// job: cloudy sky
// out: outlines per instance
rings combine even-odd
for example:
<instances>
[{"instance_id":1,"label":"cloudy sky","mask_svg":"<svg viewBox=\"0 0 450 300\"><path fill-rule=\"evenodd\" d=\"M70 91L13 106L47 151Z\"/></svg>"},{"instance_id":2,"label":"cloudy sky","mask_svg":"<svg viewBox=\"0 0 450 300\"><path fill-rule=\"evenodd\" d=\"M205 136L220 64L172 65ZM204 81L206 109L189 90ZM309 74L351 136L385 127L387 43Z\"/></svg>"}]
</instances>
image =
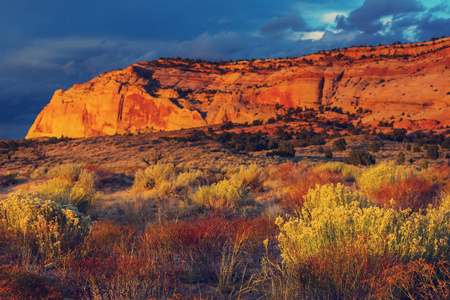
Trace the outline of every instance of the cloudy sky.
<instances>
[{"instance_id":1,"label":"cloudy sky","mask_svg":"<svg viewBox=\"0 0 450 300\"><path fill-rule=\"evenodd\" d=\"M429 40L433 37L450 36L450 6L448 0L225 0L84 0L72 1L50 0L4 0L0 12L0 138L23 138L37 115L49 101L54 91L59 88L68 89L76 83L83 83L106 71L125 67L135 62L153 60L162 57L184 57L211 60L223 60L249 58L273 58L299 56L323 50L350 46L388 44L398 41L403 43Z\"/></svg>"}]
</instances>

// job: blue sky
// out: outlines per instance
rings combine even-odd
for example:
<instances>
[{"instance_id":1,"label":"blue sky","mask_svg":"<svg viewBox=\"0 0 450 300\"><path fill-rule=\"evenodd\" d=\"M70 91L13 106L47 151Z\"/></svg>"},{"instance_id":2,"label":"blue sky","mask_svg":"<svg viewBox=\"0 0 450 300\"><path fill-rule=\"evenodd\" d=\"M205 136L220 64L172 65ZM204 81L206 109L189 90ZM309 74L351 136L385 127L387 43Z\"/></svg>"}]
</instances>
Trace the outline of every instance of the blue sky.
<instances>
[{"instance_id":1,"label":"blue sky","mask_svg":"<svg viewBox=\"0 0 450 300\"><path fill-rule=\"evenodd\" d=\"M304 55L321 50L346 47L354 45L369 45L388 44L399 41L404 43L429 40L433 37L450 36L450 6L448 0L320 0L289 1L285 0L164 0L112 0L108 1L98 0L61 1L51 0L4 0L0 14L0 138L23 138L40 110L49 102L54 91L59 88L68 89L76 83L83 83L106 71L125 67L135 62L153 60L162 57L183 57L216 60L287 57Z\"/></svg>"}]
</instances>

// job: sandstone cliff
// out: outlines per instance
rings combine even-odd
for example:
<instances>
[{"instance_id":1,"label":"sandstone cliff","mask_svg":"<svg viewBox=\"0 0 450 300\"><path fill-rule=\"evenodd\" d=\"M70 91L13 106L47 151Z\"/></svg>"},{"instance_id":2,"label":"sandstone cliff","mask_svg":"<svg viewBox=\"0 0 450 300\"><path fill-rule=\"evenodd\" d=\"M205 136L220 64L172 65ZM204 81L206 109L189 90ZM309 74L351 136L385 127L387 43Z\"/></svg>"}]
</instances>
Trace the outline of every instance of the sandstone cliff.
<instances>
[{"instance_id":1,"label":"sandstone cliff","mask_svg":"<svg viewBox=\"0 0 450 300\"><path fill-rule=\"evenodd\" d=\"M238 123L251 122L256 119L266 119L275 116L274 105L317 108L321 105L341 108L345 111L354 112L370 110L361 121L365 123L373 123L391 117L402 119L396 126L420 126L421 122L431 128L450 125L450 37L432 42L415 44L372 47L359 47L323 52L299 58L287 59L274 59L213 63L200 61L168 59L133 64L126 69L107 72L84 84L77 84L68 90L57 90L50 102L37 117L26 138L49 136L85 137L157 130L173 130L217 124L230 120Z\"/></svg>"}]
</instances>

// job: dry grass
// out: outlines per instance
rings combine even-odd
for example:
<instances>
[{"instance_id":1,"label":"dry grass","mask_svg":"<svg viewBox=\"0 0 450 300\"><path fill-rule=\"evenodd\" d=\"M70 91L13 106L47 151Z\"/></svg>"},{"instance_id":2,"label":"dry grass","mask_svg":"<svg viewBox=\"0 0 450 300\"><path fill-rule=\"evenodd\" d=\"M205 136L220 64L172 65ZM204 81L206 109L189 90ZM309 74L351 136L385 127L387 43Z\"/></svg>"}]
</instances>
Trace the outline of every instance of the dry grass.
<instances>
[{"instance_id":1,"label":"dry grass","mask_svg":"<svg viewBox=\"0 0 450 300\"><path fill-rule=\"evenodd\" d=\"M92 216L93 228L83 241L65 247L60 255L20 255L24 241L7 226L0 227L0 299L16 294L25 299L258 299L367 298L372 299L425 298L441 299L448 298L450 281L448 270L448 224L450 173L444 158L448 150L442 150L439 161L430 161L429 169L420 171L421 153L406 152L401 143L387 141L382 150L376 153L377 161L395 160L400 150L406 154L406 163L402 166L382 164L369 168L352 167L339 162L352 149L365 149L374 138L346 137L348 149L338 153L330 160L317 153L317 146L298 147L295 158L266 157L265 152L239 153L227 150L210 140L182 143L157 139L164 132L135 136L98 137L45 146L46 157L36 161L22 150L17 151L13 160L3 161L0 167L1 174L15 173L15 180L1 186L0 193L4 199L13 191L23 189L61 203L84 203L85 195L92 205L84 211ZM305 240L283 249L275 218L282 216L286 222L293 217L305 216L308 211L317 223L307 223L306 231L296 230L292 235ZM339 183L344 192L340 194L335 187L326 204L316 204L327 191L316 189L316 184L336 187ZM388 228L375 232L383 224L409 224L397 229L398 240L388 240ZM159 151L167 155L156 164L149 166L142 160ZM354 207L350 214L348 206L364 201L360 208L368 209L364 221L356 218L361 212ZM318 224L323 225L309 241L303 234ZM289 264L284 255L288 248L295 263ZM341 201L349 193L358 193L359 197ZM353 232L357 220L367 225ZM314 198L315 204L304 204Z\"/></svg>"}]
</instances>

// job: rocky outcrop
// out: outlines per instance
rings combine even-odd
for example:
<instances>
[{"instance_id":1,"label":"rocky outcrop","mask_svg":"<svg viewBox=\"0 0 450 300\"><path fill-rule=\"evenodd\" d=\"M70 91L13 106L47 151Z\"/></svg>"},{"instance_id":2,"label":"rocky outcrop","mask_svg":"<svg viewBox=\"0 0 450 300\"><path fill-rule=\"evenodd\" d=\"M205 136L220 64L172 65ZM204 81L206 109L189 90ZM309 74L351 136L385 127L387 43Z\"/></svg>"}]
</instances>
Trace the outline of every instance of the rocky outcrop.
<instances>
[{"instance_id":1,"label":"rocky outcrop","mask_svg":"<svg viewBox=\"0 0 450 300\"><path fill-rule=\"evenodd\" d=\"M397 124L418 124L422 122L439 126L450 123L450 38L417 44L370 47L356 47L319 53L295 59L260 60L213 63L189 60L162 59L151 62L136 63L125 69L105 73L84 84L76 84L70 90L57 90L50 102L38 116L26 138L49 136L85 137L159 130L174 130L222 123L229 120L239 123L250 122L256 119L266 119L276 116L274 106L315 108L322 106L340 107L348 112L372 111L360 120L364 123L374 123L391 117L401 119Z\"/></svg>"}]
</instances>

